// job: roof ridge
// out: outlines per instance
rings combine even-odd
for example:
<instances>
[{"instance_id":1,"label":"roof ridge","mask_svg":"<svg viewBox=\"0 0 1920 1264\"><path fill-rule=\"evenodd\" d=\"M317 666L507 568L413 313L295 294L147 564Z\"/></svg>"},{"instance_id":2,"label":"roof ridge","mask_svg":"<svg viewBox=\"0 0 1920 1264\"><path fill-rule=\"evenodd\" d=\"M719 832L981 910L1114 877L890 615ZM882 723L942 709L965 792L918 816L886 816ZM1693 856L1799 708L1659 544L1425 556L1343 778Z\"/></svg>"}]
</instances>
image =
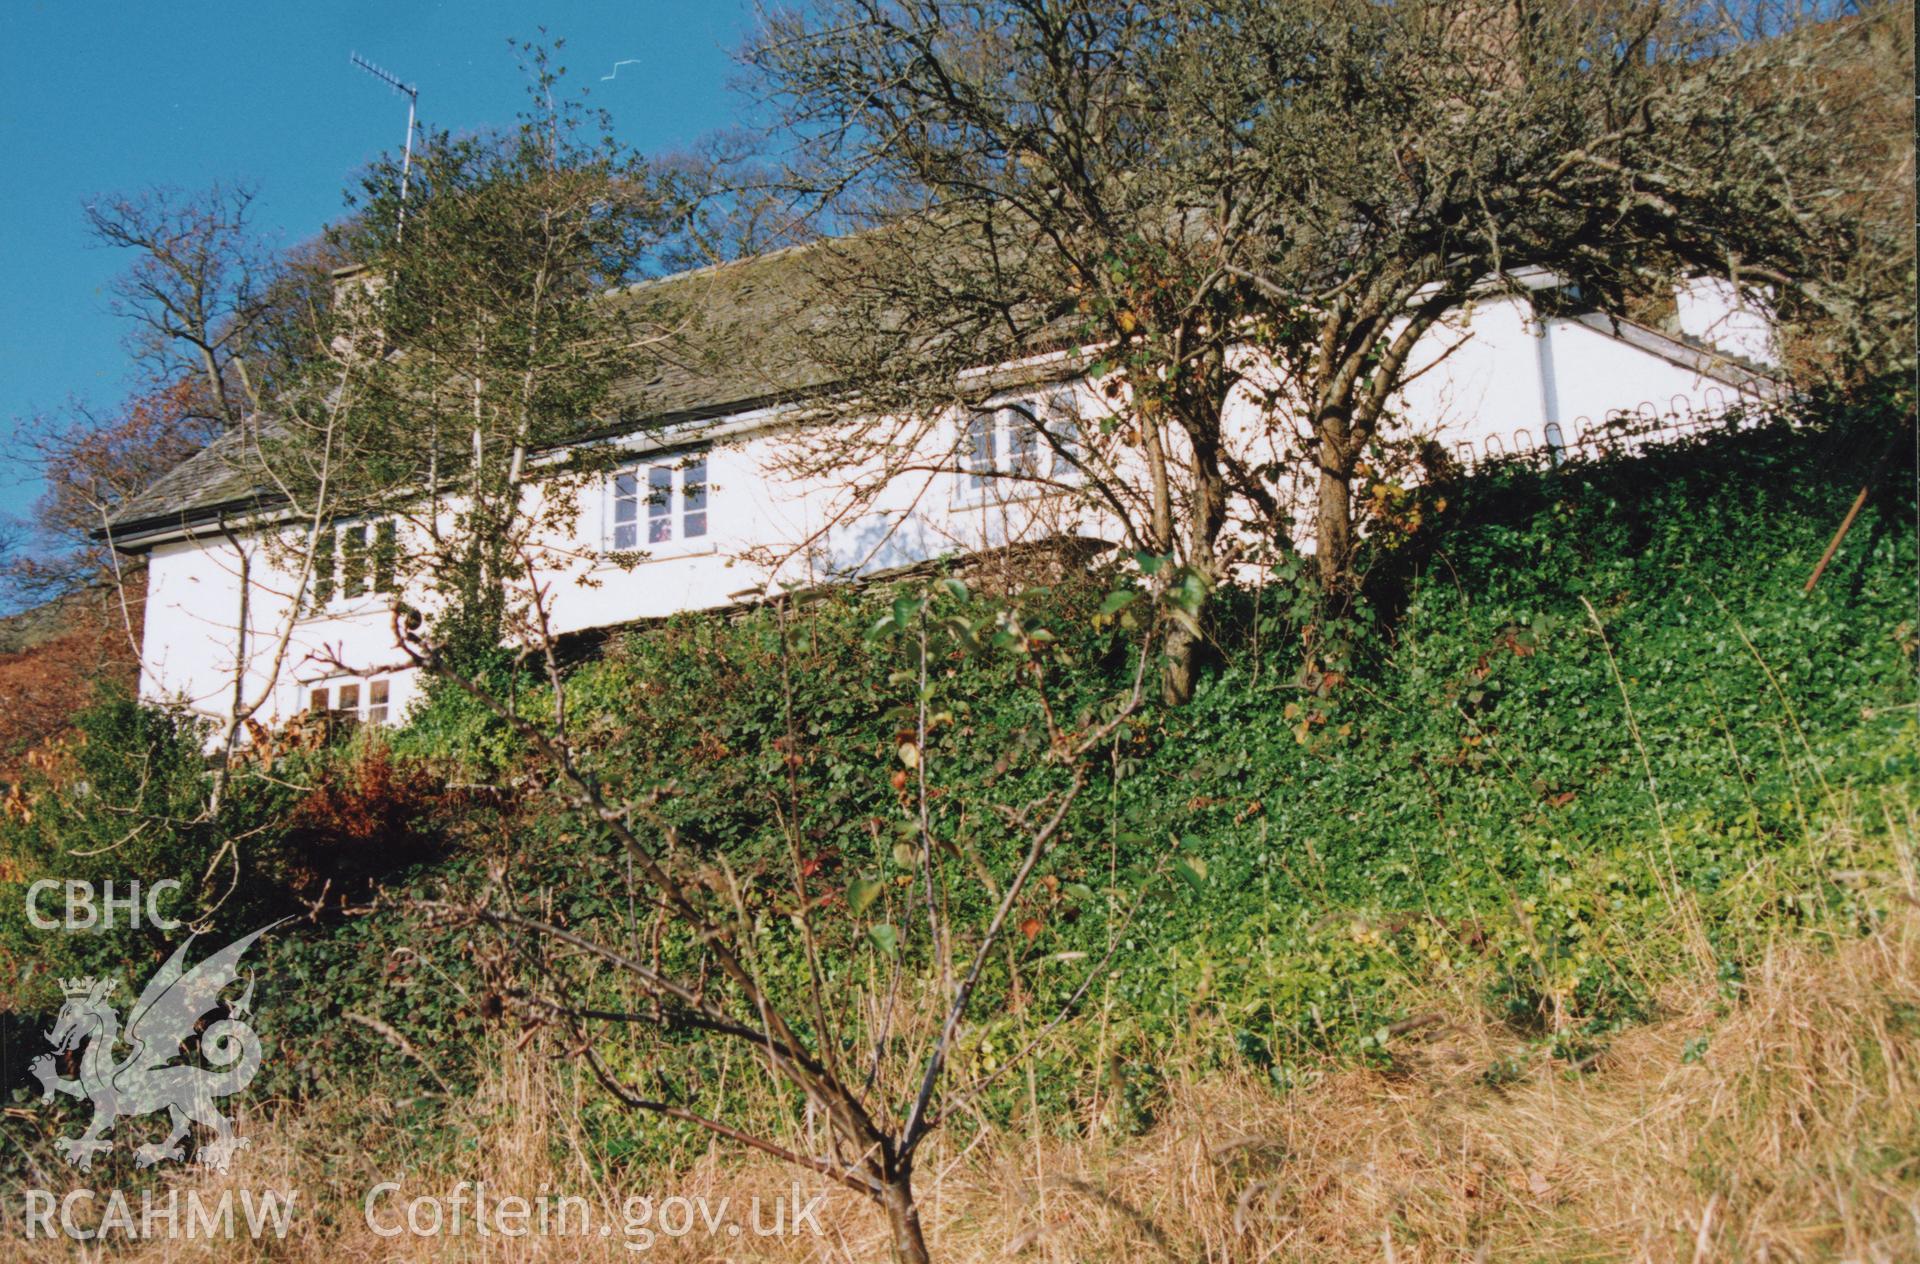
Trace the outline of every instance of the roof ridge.
<instances>
[{"instance_id":1,"label":"roof ridge","mask_svg":"<svg viewBox=\"0 0 1920 1264\"><path fill-rule=\"evenodd\" d=\"M810 241L795 243L732 259L722 260L610 288L605 294L612 296L633 293L685 281L707 275L716 275L726 271L773 260L783 256L811 250L835 238L821 237Z\"/></svg>"}]
</instances>

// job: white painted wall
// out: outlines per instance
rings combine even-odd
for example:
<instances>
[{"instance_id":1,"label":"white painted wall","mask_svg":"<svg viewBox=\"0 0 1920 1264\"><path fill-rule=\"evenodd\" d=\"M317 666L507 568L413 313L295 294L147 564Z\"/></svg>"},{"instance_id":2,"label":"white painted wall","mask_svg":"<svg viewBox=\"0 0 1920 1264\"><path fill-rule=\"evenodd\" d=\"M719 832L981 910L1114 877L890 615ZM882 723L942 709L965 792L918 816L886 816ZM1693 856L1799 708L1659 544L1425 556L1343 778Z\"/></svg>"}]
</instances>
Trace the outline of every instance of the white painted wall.
<instances>
[{"instance_id":1,"label":"white painted wall","mask_svg":"<svg viewBox=\"0 0 1920 1264\"><path fill-rule=\"evenodd\" d=\"M216 720L231 713L237 673L248 704L270 694L255 719L270 726L304 710L309 688L342 675L324 659L332 655L391 681L390 715L398 717L412 701L417 687L410 673L372 670L396 663L390 609L384 596L335 601L324 613L297 614L292 581L260 538L210 534L157 546L150 553L140 687L141 698L175 702ZM243 615L241 574L250 579Z\"/></svg>"},{"instance_id":2,"label":"white painted wall","mask_svg":"<svg viewBox=\"0 0 1920 1264\"><path fill-rule=\"evenodd\" d=\"M1400 408L1415 433L1437 439L1452 452L1467 444L1479 457L1548 445L1549 422L1568 444L1615 412L1637 412L1649 417L1722 410L1738 401L1738 391L1707 370L1707 356L1668 358L1612 334L1604 317L1536 319L1526 299L1504 295L1471 305L1427 337L1416 350L1409 371L1415 375L1400 395Z\"/></svg>"},{"instance_id":3,"label":"white painted wall","mask_svg":"<svg viewBox=\"0 0 1920 1264\"><path fill-rule=\"evenodd\" d=\"M562 633L706 608L940 556L1066 532L1120 541L1116 520L1065 497L1033 496L1024 484L982 499L952 467L959 434L951 424L919 428L914 469L881 481L879 468L837 471L832 479L785 474L817 431L794 429L779 414L759 413L725 419L702 430L708 449L709 531L700 542L675 542L635 565L620 567L600 556L610 545L609 484L601 477L572 488L574 529L542 543L550 558L551 627ZM1573 317L1536 321L1525 297L1501 295L1476 303L1430 334L1417 350L1399 406L1412 432L1485 453L1546 444L1550 422L1571 442L1584 418L1598 423L1614 410L1708 408L1732 403L1734 391L1719 380ZM386 597L337 602L320 614L294 614L290 582L257 539L242 545L216 534L156 546L152 551L141 696L183 703L207 715L224 714L233 695L242 549L251 557L243 683L250 699L267 686L280 638L286 636L276 684L258 719L274 725L305 709L309 688L339 677L334 658L391 681L390 715L397 720L418 693L413 673L381 670L397 661ZM1286 458L1288 427L1272 425L1249 399L1241 399L1229 418L1229 441L1254 464ZM638 460L687 450L644 435L626 443ZM1108 408L1083 384L1068 406L1090 418ZM1311 529L1305 478L1297 494L1299 534ZM854 509L850 487L876 479L884 485Z\"/></svg>"}]
</instances>

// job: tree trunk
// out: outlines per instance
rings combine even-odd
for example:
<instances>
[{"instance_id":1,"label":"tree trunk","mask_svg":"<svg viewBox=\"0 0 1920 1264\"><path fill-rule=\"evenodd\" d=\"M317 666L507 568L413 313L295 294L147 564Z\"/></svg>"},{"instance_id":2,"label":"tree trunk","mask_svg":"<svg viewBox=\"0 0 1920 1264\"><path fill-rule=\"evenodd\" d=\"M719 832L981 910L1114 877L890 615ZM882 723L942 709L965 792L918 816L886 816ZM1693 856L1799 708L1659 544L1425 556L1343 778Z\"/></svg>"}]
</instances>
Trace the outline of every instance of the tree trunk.
<instances>
[{"instance_id":1,"label":"tree trunk","mask_svg":"<svg viewBox=\"0 0 1920 1264\"><path fill-rule=\"evenodd\" d=\"M1323 422L1316 513L1316 565L1323 593L1336 604L1348 585L1352 545L1351 472L1339 440L1327 434Z\"/></svg>"},{"instance_id":2,"label":"tree trunk","mask_svg":"<svg viewBox=\"0 0 1920 1264\"><path fill-rule=\"evenodd\" d=\"M1197 686L1198 662L1202 642L1186 624L1175 622L1165 640L1161 679L1162 702L1170 706L1182 705L1191 699Z\"/></svg>"},{"instance_id":3,"label":"tree trunk","mask_svg":"<svg viewBox=\"0 0 1920 1264\"><path fill-rule=\"evenodd\" d=\"M930 1264L931 1259L923 1234L912 1190L910 1173L902 1172L887 1186L882 1196L882 1203L888 1217L892 1243L892 1255L896 1264Z\"/></svg>"},{"instance_id":4,"label":"tree trunk","mask_svg":"<svg viewBox=\"0 0 1920 1264\"><path fill-rule=\"evenodd\" d=\"M1203 578L1209 589L1221 579L1216 542L1226 520L1227 500L1225 483L1221 473L1218 422L1225 401L1217 398L1202 401L1198 406L1202 422L1186 426L1192 451L1189 474L1191 483L1186 564ZM1205 612L1196 608L1174 622L1165 640L1162 673L1162 701L1171 707L1185 704L1194 694L1205 639L1198 622Z\"/></svg>"}]
</instances>

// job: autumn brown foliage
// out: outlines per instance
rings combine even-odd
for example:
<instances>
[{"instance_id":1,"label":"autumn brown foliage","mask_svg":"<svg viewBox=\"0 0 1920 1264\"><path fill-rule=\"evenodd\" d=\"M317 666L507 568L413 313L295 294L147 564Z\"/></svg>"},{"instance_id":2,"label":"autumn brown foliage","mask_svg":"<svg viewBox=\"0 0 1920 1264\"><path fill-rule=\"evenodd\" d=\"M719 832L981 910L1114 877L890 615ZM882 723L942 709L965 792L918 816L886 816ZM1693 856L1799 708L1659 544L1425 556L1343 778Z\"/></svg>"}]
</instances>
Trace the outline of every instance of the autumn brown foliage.
<instances>
[{"instance_id":1,"label":"autumn brown foliage","mask_svg":"<svg viewBox=\"0 0 1920 1264\"><path fill-rule=\"evenodd\" d=\"M319 761L311 788L299 798L288 820L280 849L283 857L281 880L288 892L308 901L355 898L370 891L382 876L439 855L440 823L466 807L469 796L447 789L442 779L420 761L397 759L383 741L367 740L346 759Z\"/></svg>"},{"instance_id":2,"label":"autumn brown foliage","mask_svg":"<svg viewBox=\"0 0 1920 1264\"><path fill-rule=\"evenodd\" d=\"M68 730L74 717L104 687L131 691L137 682L138 665L132 638L138 636L144 595L144 575L129 576L123 608L119 591L107 588L86 588L16 620L32 619L33 627L1 643L10 648L0 654L0 783L17 779L28 753Z\"/></svg>"}]
</instances>

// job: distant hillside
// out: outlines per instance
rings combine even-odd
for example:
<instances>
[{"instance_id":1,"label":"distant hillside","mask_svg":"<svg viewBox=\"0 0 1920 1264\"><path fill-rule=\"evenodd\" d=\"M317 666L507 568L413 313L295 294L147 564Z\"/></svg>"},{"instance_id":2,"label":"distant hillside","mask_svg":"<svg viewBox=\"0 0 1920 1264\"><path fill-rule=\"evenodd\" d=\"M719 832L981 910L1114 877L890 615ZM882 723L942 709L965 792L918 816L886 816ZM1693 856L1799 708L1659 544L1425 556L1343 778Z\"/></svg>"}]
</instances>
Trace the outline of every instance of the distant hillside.
<instances>
[{"instance_id":1,"label":"distant hillside","mask_svg":"<svg viewBox=\"0 0 1920 1264\"><path fill-rule=\"evenodd\" d=\"M26 752L64 731L77 713L91 703L102 687L134 688L137 677L137 656L126 626L130 614L137 636L144 595L144 584L137 576L129 587L124 610L118 592L106 587L86 588L0 620L0 782L13 781Z\"/></svg>"},{"instance_id":2,"label":"distant hillside","mask_svg":"<svg viewBox=\"0 0 1920 1264\"><path fill-rule=\"evenodd\" d=\"M70 614L71 597L61 597L15 614L0 617L0 654L11 655L34 648L63 633Z\"/></svg>"}]
</instances>

